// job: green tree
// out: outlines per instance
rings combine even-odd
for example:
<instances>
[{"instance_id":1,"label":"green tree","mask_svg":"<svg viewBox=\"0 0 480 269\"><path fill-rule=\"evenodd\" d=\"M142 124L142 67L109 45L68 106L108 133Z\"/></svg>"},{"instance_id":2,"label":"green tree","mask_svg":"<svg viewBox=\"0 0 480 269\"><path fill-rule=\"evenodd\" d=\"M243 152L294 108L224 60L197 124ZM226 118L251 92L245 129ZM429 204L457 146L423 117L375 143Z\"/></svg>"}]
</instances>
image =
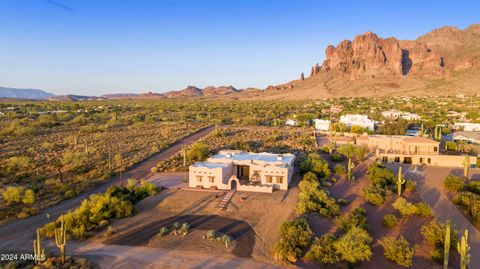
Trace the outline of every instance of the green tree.
<instances>
[{"instance_id":1,"label":"green tree","mask_svg":"<svg viewBox=\"0 0 480 269\"><path fill-rule=\"evenodd\" d=\"M363 261L368 260L372 257L372 252L369 244L372 242L372 238L370 236L367 231L358 227L354 227L341 237L335 242L335 246L340 256L350 264L353 265L357 263Z\"/></svg>"},{"instance_id":2,"label":"green tree","mask_svg":"<svg viewBox=\"0 0 480 269\"><path fill-rule=\"evenodd\" d=\"M36 199L34 190L28 189L24 192L22 199L22 203L27 204L25 205L30 205L34 203Z\"/></svg>"},{"instance_id":3,"label":"green tree","mask_svg":"<svg viewBox=\"0 0 480 269\"><path fill-rule=\"evenodd\" d=\"M281 225L280 232L280 241L275 245L274 250L275 256L279 259L289 262L296 262L302 254L305 249L310 243L312 232L305 218L300 218L293 221L289 221L285 222Z\"/></svg>"},{"instance_id":4,"label":"green tree","mask_svg":"<svg viewBox=\"0 0 480 269\"><path fill-rule=\"evenodd\" d=\"M413 265L413 257L415 252L417 248L417 244L411 247L409 242L401 235L400 238L396 239L385 237L383 239L379 240L379 244L384 248L384 254L386 258L393 261L397 264L404 267L409 267Z\"/></svg>"},{"instance_id":5,"label":"green tree","mask_svg":"<svg viewBox=\"0 0 480 269\"><path fill-rule=\"evenodd\" d=\"M316 237L314 242L305 256L308 260L315 261L325 264L336 264L340 262L341 258L335 246L335 242L338 241L336 237L332 235L327 233L319 237Z\"/></svg>"},{"instance_id":6,"label":"green tree","mask_svg":"<svg viewBox=\"0 0 480 269\"><path fill-rule=\"evenodd\" d=\"M23 191L23 187L17 186L9 186L2 190L1 193L3 198L6 204L8 205L20 202L22 193Z\"/></svg>"},{"instance_id":7,"label":"green tree","mask_svg":"<svg viewBox=\"0 0 480 269\"><path fill-rule=\"evenodd\" d=\"M186 154L189 161L203 161L207 158L209 151L209 147L206 145L202 143L196 142L198 143L194 143L188 150Z\"/></svg>"}]
</instances>

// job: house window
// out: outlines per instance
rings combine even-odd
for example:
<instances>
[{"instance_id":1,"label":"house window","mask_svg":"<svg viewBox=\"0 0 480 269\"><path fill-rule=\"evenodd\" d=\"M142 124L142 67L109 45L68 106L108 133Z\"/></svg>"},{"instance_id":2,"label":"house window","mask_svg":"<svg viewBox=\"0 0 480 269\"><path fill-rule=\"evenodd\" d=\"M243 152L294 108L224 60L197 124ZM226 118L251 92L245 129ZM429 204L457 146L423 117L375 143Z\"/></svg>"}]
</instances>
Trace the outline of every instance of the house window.
<instances>
[{"instance_id":1,"label":"house window","mask_svg":"<svg viewBox=\"0 0 480 269\"><path fill-rule=\"evenodd\" d=\"M434 147L434 152L437 152L438 150L438 148L436 147Z\"/></svg>"},{"instance_id":2,"label":"house window","mask_svg":"<svg viewBox=\"0 0 480 269\"><path fill-rule=\"evenodd\" d=\"M400 162L400 157L396 156L394 161L397 163Z\"/></svg>"},{"instance_id":3,"label":"house window","mask_svg":"<svg viewBox=\"0 0 480 269\"><path fill-rule=\"evenodd\" d=\"M202 182L202 176L196 176L197 182Z\"/></svg>"},{"instance_id":4,"label":"house window","mask_svg":"<svg viewBox=\"0 0 480 269\"><path fill-rule=\"evenodd\" d=\"M388 162L388 157L386 156L383 157L383 162Z\"/></svg>"},{"instance_id":5,"label":"house window","mask_svg":"<svg viewBox=\"0 0 480 269\"><path fill-rule=\"evenodd\" d=\"M276 183L281 184L283 183L283 176L276 176Z\"/></svg>"},{"instance_id":6,"label":"house window","mask_svg":"<svg viewBox=\"0 0 480 269\"><path fill-rule=\"evenodd\" d=\"M428 158L427 161L428 164L431 164L431 158Z\"/></svg>"},{"instance_id":7,"label":"house window","mask_svg":"<svg viewBox=\"0 0 480 269\"><path fill-rule=\"evenodd\" d=\"M215 177L213 176L209 176L208 179L209 177L209 182L211 183L215 183L214 182Z\"/></svg>"},{"instance_id":8,"label":"house window","mask_svg":"<svg viewBox=\"0 0 480 269\"><path fill-rule=\"evenodd\" d=\"M419 160L420 164L423 164L423 158L420 158Z\"/></svg>"},{"instance_id":9,"label":"house window","mask_svg":"<svg viewBox=\"0 0 480 269\"><path fill-rule=\"evenodd\" d=\"M272 183L273 181L273 176L267 175L266 178L266 182L268 183Z\"/></svg>"}]
</instances>

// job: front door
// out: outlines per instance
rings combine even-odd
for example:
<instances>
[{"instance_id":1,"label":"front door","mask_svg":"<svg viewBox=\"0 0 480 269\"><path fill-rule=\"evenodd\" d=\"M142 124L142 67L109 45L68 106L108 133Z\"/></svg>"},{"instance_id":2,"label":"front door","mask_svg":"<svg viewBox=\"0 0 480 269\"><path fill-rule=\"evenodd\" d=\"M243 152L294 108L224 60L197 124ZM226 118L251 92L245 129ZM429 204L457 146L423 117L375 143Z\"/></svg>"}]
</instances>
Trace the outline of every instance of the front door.
<instances>
[{"instance_id":1,"label":"front door","mask_svg":"<svg viewBox=\"0 0 480 269\"><path fill-rule=\"evenodd\" d=\"M238 166L238 178L247 178L248 180L249 176L249 166L247 165L240 165L242 166Z\"/></svg>"}]
</instances>

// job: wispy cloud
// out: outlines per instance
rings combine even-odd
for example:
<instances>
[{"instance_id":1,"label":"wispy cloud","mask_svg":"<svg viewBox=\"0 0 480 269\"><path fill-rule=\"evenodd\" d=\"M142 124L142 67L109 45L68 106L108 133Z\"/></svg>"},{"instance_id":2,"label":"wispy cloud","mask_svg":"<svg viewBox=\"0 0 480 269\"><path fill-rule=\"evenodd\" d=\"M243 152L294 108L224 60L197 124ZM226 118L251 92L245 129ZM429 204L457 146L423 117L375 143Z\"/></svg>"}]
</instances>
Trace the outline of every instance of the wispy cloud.
<instances>
[{"instance_id":1,"label":"wispy cloud","mask_svg":"<svg viewBox=\"0 0 480 269\"><path fill-rule=\"evenodd\" d=\"M71 8L65 5L52 0L44 0L47 2L55 6L70 12L74 12L75 11Z\"/></svg>"}]
</instances>

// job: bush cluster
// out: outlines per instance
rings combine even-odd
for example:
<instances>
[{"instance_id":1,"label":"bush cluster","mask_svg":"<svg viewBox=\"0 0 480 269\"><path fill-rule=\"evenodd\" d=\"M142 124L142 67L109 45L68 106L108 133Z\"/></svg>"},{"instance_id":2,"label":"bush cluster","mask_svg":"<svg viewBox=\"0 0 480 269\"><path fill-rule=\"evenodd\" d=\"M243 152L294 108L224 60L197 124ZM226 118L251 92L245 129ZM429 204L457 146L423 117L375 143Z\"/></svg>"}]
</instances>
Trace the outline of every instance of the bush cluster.
<instances>
[{"instance_id":1,"label":"bush cluster","mask_svg":"<svg viewBox=\"0 0 480 269\"><path fill-rule=\"evenodd\" d=\"M83 239L92 235L93 231L99 229L104 228L105 224L111 219L128 217L133 215L134 211L133 204L149 196L155 195L158 190L158 186L146 181L142 181L139 185L130 190L125 187L121 187L114 185L110 186L106 192L101 194L92 194L86 199L82 201L80 207L64 215L65 222L68 228L67 232L76 239ZM43 229L46 237L53 237L55 229L60 226L60 218L53 222L46 224Z\"/></svg>"},{"instance_id":2,"label":"bush cluster","mask_svg":"<svg viewBox=\"0 0 480 269\"><path fill-rule=\"evenodd\" d=\"M275 245L274 249L274 253L277 259L292 263L296 262L310 243L312 232L305 218L299 218L293 221L288 221L284 222L281 226L280 233L280 238L279 242Z\"/></svg>"},{"instance_id":3,"label":"bush cluster","mask_svg":"<svg viewBox=\"0 0 480 269\"><path fill-rule=\"evenodd\" d=\"M413 262L413 257L415 252L418 247L417 245L411 246L409 242L402 236L397 239L386 237L380 240L379 239L379 244L384 248L384 254L386 258L393 261L397 264L404 267L408 267L412 266Z\"/></svg>"}]
</instances>

